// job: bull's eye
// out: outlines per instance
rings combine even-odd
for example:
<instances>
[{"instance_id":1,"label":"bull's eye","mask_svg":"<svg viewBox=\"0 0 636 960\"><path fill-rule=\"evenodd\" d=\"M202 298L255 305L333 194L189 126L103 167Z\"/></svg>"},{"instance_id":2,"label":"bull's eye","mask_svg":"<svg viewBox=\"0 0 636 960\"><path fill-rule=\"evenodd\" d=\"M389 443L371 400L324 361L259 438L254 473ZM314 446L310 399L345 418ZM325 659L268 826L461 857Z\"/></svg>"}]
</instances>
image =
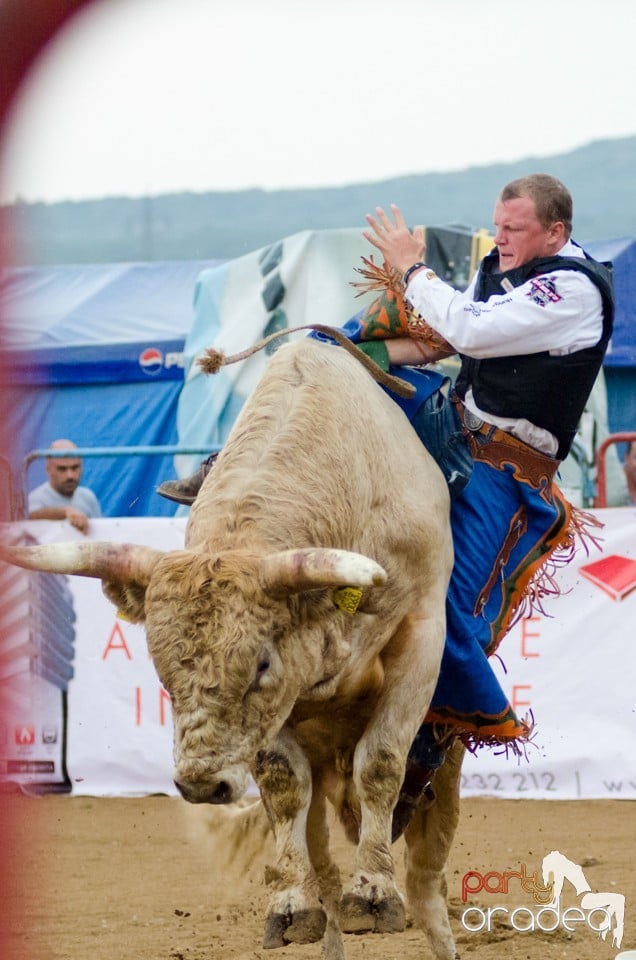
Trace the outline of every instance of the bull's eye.
<instances>
[{"instance_id":1,"label":"bull's eye","mask_svg":"<svg viewBox=\"0 0 636 960\"><path fill-rule=\"evenodd\" d=\"M262 657L258 664L257 669L257 679L261 678L270 668L270 660L266 657Z\"/></svg>"},{"instance_id":2,"label":"bull's eye","mask_svg":"<svg viewBox=\"0 0 636 960\"><path fill-rule=\"evenodd\" d=\"M258 694L277 686L280 673L278 666L278 654L268 646L263 646L261 649L255 664L253 678L246 693L253 693Z\"/></svg>"}]
</instances>

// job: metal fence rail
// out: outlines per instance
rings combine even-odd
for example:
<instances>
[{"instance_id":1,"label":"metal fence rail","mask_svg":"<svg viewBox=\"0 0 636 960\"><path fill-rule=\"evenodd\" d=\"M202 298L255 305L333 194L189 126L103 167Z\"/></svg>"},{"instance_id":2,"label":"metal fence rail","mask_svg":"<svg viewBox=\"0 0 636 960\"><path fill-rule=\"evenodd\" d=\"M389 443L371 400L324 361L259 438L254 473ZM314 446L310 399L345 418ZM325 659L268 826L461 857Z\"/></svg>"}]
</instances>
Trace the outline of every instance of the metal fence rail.
<instances>
[{"instance_id":1,"label":"metal fence rail","mask_svg":"<svg viewBox=\"0 0 636 960\"><path fill-rule=\"evenodd\" d=\"M607 476L605 456L608 448L612 445L618 443L636 441L636 431L628 431L611 434L600 444L596 455L597 471L597 494L593 505L598 508L603 508L607 506Z\"/></svg>"},{"instance_id":2,"label":"metal fence rail","mask_svg":"<svg viewBox=\"0 0 636 960\"><path fill-rule=\"evenodd\" d=\"M12 470L9 461L0 455L0 477L6 489L5 509L6 519L15 520L24 519L26 514L28 469L38 459L74 457L80 458L148 456L208 455L222 449L218 446L207 444L202 446L161 445L157 446L79 447L71 451L65 450L38 449L31 451L24 457L19 473L18 483L14 486ZM636 440L636 431L610 434L597 450L597 494L593 506L601 508L607 506L607 486L605 456L608 448L613 444Z\"/></svg>"},{"instance_id":3,"label":"metal fence rail","mask_svg":"<svg viewBox=\"0 0 636 960\"><path fill-rule=\"evenodd\" d=\"M5 521L13 519L14 491L12 469L8 460L4 457L0 455L0 481L2 489L6 491L6 496L4 497L0 506L0 520Z\"/></svg>"}]
</instances>

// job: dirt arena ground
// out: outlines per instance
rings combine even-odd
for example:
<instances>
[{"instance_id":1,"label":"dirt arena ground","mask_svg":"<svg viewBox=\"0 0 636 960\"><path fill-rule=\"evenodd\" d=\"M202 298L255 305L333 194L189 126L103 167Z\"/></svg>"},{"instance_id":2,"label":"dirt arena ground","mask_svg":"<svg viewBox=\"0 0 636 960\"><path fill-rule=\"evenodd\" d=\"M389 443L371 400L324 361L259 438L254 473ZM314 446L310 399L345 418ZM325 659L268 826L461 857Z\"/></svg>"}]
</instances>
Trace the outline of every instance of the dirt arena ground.
<instances>
[{"instance_id":1,"label":"dirt arena ground","mask_svg":"<svg viewBox=\"0 0 636 960\"><path fill-rule=\"evenodd\" d=\"M319 960L320 945L295 946L265 952L260 945L267 892L262 880L267 851L256 838L228 856L226 828L210 830L205 821L210 809L194 808L175 798L107 799L58 796L31 798L14 794L0 798L4 826L5 866L2 901L2 960L271 960ZM621 950L636 949L636 804L624 801L573 802L509 801L481 798L464 801L460 826L448 869L449 894L459 955L466 960L553 960L606 960L620 951L581 923L572 935L560 927L553 933L515 931L509 922L497 922L490 932L467 932L460 921L466 906L508 906L509 912L532 901L518 886L507 896L481 893L461 903L462 878L467 872L518 871L525 862L529 874L539 869L544 855L555 848L583 867L592 890L621 893L626 896L625 929ZM390 936L346 936L347 960L431 960L423 934L410 926L404 933ZM335 829L332 844L345 877L351 866L351 849ZM402 850L395 847L400 864Z\"/></svg>"}]
</instances>

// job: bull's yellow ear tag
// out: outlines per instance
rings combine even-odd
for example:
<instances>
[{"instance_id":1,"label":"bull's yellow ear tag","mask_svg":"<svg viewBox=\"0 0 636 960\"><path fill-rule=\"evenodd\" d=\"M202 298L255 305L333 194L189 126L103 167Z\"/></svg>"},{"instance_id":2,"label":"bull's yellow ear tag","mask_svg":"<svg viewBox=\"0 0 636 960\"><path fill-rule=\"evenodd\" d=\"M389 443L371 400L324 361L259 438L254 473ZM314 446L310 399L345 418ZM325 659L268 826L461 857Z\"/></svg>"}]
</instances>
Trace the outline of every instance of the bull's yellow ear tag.
<instances>
[{"instance_id":1,"label":"bull's yellow ear tag","mask_svg":"<svg viewBox=\"0 0 636 960\"><path fill-rule=\"evenodd\" d=\"M362 592L360 589L351 587L343 587L335 590L333 596L334 601L337 607L351 615L355 614L362 598Z\"/></svg>"},{"instance_id":2,"label":"bull's yellow ear tag","mask_svg":"<svg viewBox=\"0 0 636 960\"><path fill-rule=\"evenodd\" d=\"M130 618L123 611L119 610L117 610L116 614L116 618L122 620L126 622L132 622Z\"/></svg>"}]
</instances>

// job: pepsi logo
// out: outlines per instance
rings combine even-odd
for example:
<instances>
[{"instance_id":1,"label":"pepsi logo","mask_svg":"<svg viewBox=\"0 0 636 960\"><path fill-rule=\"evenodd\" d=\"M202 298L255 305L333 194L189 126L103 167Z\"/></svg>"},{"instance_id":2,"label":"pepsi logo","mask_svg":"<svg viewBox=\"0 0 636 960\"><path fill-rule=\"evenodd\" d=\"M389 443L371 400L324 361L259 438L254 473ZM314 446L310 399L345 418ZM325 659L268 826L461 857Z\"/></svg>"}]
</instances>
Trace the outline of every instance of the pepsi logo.
<instances>
[{"instance_id":1,"label":"pepsi logo","mask_svg":"<svg viewBox=\"0 0 636 960\"><path fill-rule=\"evenodd\" d=\"M139 364L143 371L149 375L156 375L162 370L164 363L163 353L157 348L148 347L139 355Z\"/></svg>"}]
</instances>

